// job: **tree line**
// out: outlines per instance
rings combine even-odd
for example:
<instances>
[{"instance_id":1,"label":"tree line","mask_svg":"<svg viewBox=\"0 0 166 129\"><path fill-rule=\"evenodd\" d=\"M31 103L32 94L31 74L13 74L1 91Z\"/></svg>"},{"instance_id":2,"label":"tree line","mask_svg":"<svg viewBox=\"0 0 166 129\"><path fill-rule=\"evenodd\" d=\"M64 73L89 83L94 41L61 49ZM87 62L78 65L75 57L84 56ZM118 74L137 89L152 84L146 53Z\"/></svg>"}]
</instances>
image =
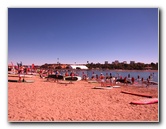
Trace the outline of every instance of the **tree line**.
<instances>
[{"instance_id":1,"label":"tree line","mask_svg":"<svg viewBox=\"0 0 166 129\"><path fill-rule=\"evenodd\" d=\"M114 64L105 64L95 63L97 64L93 63L89 63L91 64L87 64L85 65L89 68L87 69L103 69L118 70L158 70L158 63L154 64L156 63L146 64L140 63L126 64L122 63ZM55 64L57 65L53 64L45 64L41 66L40 67L40 68L53 69L69 69L69 68L68 64L65 68L62 68L62 66L60 66L64 64L58 64L59 65Z\"/></svg>"},{"instance_id":2,"label":"tree line","mask_svg":"<svg viewBox=\"0 0 166 129\"><path fill-rule=\"evenodd\" d=\"M85 65L90 69L111 69L115 70L113 69L117 70L115 69L128 70L158 70L158 63L154 64L156 63L146 64L140 63L126 64L122 63L114 64L102 64L98 63L96 64L93 63Z\"/></svg>"}]
</instances>

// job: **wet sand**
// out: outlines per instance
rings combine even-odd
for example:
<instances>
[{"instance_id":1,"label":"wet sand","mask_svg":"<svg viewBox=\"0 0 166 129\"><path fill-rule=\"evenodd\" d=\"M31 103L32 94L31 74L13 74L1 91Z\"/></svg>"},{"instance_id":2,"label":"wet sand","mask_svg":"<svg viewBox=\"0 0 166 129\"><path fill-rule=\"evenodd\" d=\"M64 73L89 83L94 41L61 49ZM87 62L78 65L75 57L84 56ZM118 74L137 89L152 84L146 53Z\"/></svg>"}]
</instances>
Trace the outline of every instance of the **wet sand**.
<instances>
[{"instance_id":1,"label":"wet sand","mask_svg":"<svg viewBox=\"0 0 166 129\"><path fill-rule=\"evenodd\" d=\"M158 97L158 88L154 87L136 86L127 85L129 86L120 85L122 86L120 88L104 89L92 89L96 86L100 86L100 83L90 83L83 81L73 82L73 84L67 84L67 82L58 81L62 83L49 82L36 76L34 78L25 78L36 81L33 83L26 83L8 82L8 121L11 122L159 122L159 103L144 105L138 105L130 104L130 102L135 100L146 99L143 97L121 93L121 91L125 91L144 94L150 95L154 98ZM18 79L16 78L8 77L11 79Z\"/></svg>"}]
</instances>

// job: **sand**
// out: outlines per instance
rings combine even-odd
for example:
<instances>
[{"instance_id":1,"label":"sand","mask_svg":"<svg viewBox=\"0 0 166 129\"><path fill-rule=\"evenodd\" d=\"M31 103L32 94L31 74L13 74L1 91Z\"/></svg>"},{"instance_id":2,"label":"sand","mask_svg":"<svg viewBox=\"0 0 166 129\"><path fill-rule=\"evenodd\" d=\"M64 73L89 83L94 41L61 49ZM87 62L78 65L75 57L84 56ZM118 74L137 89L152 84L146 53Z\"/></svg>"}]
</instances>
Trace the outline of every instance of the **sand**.
<instances>
[{"instance_id":1,"label":"sand","mask_svg":"<svg viewBox=\"0 0 166 129\"><path fill-rule=\"evenodd\" d=\"M158 88L154 87L136 86L130 86L132 85L124 86L123 85L119 88L105 89L92 89L96 86L100 86L100 83L90 83L83 81L73 82L73 84L67 84L67 82L58 81L62 83L49 82L36 76L32 78L25 78L28 79L35 80L35 83L24 83L8 82L8 121L11 122L159 122L159 103L144 105L138 105L130 104L130 102L135 100L146 99L143 97L121 93L121 91L125 91L144 94L150 95L154 98L158 97ZM9 79L18 79L10 77Z\"/></svg>"}]
</instances>

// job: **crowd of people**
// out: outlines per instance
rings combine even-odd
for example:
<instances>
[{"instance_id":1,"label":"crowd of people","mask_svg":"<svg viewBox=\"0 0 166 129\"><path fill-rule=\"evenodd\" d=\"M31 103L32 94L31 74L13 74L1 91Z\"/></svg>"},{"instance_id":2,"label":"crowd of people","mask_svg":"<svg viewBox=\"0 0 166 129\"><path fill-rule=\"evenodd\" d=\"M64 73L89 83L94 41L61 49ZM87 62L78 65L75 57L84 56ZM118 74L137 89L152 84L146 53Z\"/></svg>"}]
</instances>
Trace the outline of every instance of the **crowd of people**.
<instances>
[{"instance_id":1,"label":"crowd of people","mask_svg":"<svg viewBox=\"0 0 166 129\"><path fill-rule=\"evenodd\" d=\"M92 72L91 76L87 75L87 72L80 71L74 70L76 71L70 70L57 70L41 69L32 69L23 67L19 67L19 69L13 70L16 72L14 73L19 75L24 74L28 74L29 72L34 73L39 73L40 77L43 78L47 77L49 75L53 75L53 74L57 76L60 75L67 76L71 76L71 77L75 76L79 76L81 75L80 72L82 72L82 80L86 80L84 81L91 80L95 80L101 83L101 86L105 86L105 84L110 84L112 87L118 80L124 83L124 85L139 83L142 83L142 85L146 83L146 86L150 86L149 85L150 80L153 78L154 73L149 75L150 76L146 79L145 79L142 77L141 79L139 75L138 74L137 78L131 77L129 73L128 76L123 77L116 73L116 76L112 76L112 73L108 74L109 73L105 73L105 75L102 73L99 75L94 72ZM21 80L21 76L19 76L19 80ZM57 82L58 82L58 79L54 80Z\"/></svg>"}]
</instances>

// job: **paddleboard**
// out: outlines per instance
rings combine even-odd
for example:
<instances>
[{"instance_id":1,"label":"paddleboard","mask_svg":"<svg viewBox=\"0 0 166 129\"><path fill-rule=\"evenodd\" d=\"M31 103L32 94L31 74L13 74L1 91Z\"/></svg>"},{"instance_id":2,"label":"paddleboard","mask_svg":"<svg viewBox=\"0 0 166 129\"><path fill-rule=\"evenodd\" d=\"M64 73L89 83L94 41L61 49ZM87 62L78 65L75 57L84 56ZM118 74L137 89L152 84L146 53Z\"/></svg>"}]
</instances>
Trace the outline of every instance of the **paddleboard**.
<instances>
[{"instance_id":1,"label":"paddleboard","mask_svg":"<svg viewBox=\"0 0 166 129\"><path fill-rule=\"evenodd\" d=\"M95 87L92 89L112 89L114 87L103 87L97 86L99 87Z\"/></svg>"},{"instance_id":2,"label":"paddleboard","mask_svg":"<svg viewBox=\"0 0 166 129\"><path fill-rule=\"evenodd\" d=\"M148 99L143 99L135 101L130 102L130 104L142 105L147 104L151 104L158 103L158 98L152 98Z\"/></svg>"},{"instance_id":3,"label":"paddleboard","mask_svg":"<svg viewBox=\"0 0 166 129\"><path fill-rule=\"evenodd\" d=\"M8 77L20 77L18 75L12 74L8 74Z\"/></svg>"},{"instance_id":4,"label":"paddleboard","mask_svg":"<svg viewBox=\"0 0 166 129\"><path fill-rule=\"evenodd\" d=\"M26 80L23 82L29 83L33 83L35 81L33 80Z\"/></svg>"},{"instance_id":5,"label":"paddleboard","mask_svg":"<svg viewBox=\"0 0 166 129\"><path fill-rule=\"evenodd\" d=\"M63 79L63 76L61 75L56 76L58 75L48 75L47 79L48 78L52 78L57 79Z\"/></svg>"},{"instance_id":6,"label":"paddleboard","mask_svg":"<svg viewBox=\"0 0 166 129\"><path fill-rule=\"evenodd\" d=\"M20 77L28 78L32 78L32 76L30 75L20 75ZM19 77L19 75L9 74L8 77Z\"/></svg>"},{"instance_id":7,"label":"paddleboard","mask_svg":"<svg viewBox=\"0 0 166 129\"><path fill-rule=\"evenodd\" d=\"M33 80L23 80L25 81L21 80L21 83L33 83L35 81ZM17 80L13 80L9 79L8 82L20 82Z\"/></svg>"},{"instance_id":8,"label":"paddleboard","mask_svg":"<svg viewBox=\"0 0 166 129\"><path fill-rule=\"evenodd\" d=\"M125 79L117 79L116 82L125 83L124 80ZM128 82L130 85L131 82L127 80L127 84Z\"/></svg>"},{"instance_id":9,"label":"paddleboard","mask_svg":"<svg viewBox=\"0 0 166 129\"><path fill-rule=\"evenodd\" d=\"M63 80L68 81L80 81L81 79L81 77L77 76L72 76L74 77L68 76L67 76L63 78L65 79Z\"/></svg>"},{"instance_id":10,"label":"paddleboard","mask_svg":"<svg viewBox=\"0 0 166 129\"><path fill-rule=\"evenodd\" d=\"M152 96L143 94L135 93L125 91L121 91L121 93L123 93L133 95L144 97L152 98Z\"/></svg>"},{"instance_id":11,"label":"paddleboard","mask_svg":"<svg viewBox=\"0 0 166 129\"><path fill-rule=\"evenodd\" d=\"M95 80L91 80L89 81L87 82L89 83L99 83Z\"/></svg>"},{"instance_id":12,"label":"paddleboard","mask_svg":"<svg viewBox=\"0 0 166 129\"><path fill-rule=\"evenodd\" d=\"M70 81L66 81L64 82L59 82L59 84L74 84Z\"/></svg>"},{"instance_id":13,"label":"paddleboard","mask_svg":"<svg viewBox=\"0 0 166 129\"><path fill-rule=\"evenodd\" d=\"M8 80L8 82L18 82L18 80Z\"/></svg>"},{"instance_id":14,"label":"paddleboard","mask_svg":"<svg viewBox=\"0 0 166 129\"><path fill-rule=\"evenodd\" d=\"M120 88L122 86L113 86L113 88Z\"/></svg>"},{"instance_id":15,"label":"paddleboard","mask_svg":"<svg viewBox=\"0 0 166 129\"><path fill-rule=\"evenodd\" d=\"M20 75L21 77L30 78L33 76L31 75Z\"/></svg>"},{"instance_id":16,"label":"paddleboard","mask_svg":"<svg viewBox=\"0 0 166 129\"><path fill-rule=\"evenodd\" d=\"M158 85L158 83L154 81L149 81L149 84L154 85Z\"/></svg>"}]
</instances>

